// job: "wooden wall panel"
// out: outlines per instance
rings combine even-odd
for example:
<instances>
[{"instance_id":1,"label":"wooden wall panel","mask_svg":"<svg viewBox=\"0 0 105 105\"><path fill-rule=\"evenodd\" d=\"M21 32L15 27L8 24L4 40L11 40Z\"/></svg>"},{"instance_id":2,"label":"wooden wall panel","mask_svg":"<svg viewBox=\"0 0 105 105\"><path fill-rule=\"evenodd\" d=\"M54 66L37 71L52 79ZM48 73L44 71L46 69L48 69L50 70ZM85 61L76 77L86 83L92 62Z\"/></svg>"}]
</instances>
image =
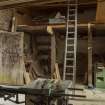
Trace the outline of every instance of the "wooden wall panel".
<instances>
[{"instance_id":1,"label":"wooden wall panel","mask_svg":"<svg viewBox=\"0 0 105 105\"><path fill-rule=\"evenodd\" d=\"M0 84L18 85L23 85L24 83L23 79L23 75L25 68L24 70L25 65L24 67L23 56L23 33L16 33L4 32L0 32Z\"/></svg>"},{"instance_id":2,"label":"wooden wall panel","mask_svg":"<svg viewBox=\"0 0 105 105\"><path fill-rule=\"evenodd\" d=\"M10 31L12 18L13 13L12 9L7 9L3 10L0 10L0 30L9 31Z\"/></svg>"},{"instance_id":3,"label":"wooden wall panel","mask_svg":"<svg viewBox=\"0 0 105 105\"><path fill-rule=\"evenodd\" d=\"M32 20L29 16L25 15L22 15L18 13L16 13L15 16L16 20L16 24L19 25L33 25L34 21L33 23Z\"/></svg>"},{"instance_id":4,"label":"wooden wall panel","mask_svg":"<svg viewBox=\"0 0 105 105\"><path fill-rule=\"evenodd\" d=\"M103 2L98 2L97 6L96 17L96 22L101 23L105 23L105 1Z\"/></svg>"}]
</instances>

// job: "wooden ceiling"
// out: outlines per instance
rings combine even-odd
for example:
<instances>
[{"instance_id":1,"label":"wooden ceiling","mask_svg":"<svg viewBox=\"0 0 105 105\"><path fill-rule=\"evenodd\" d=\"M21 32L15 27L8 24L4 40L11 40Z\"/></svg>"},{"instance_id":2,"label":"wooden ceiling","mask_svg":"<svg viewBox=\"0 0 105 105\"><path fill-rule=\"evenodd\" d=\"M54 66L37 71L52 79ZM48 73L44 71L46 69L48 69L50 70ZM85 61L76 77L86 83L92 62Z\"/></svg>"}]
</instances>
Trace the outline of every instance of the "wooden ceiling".
<instances>
[{"instance_id":1,"label":"wooden ceiling","mask_svg":"<svg viewBox=\"0 0 105 105\"><path fill-rule=\"evenodd\" d=\"M0 0L0 8L7 8L11 7L24 6L29 6L33 5L34 6L39 6L43 5L43 6L55 3L57 4L58 3L66 2L66 0ZM92 4L90 3L95 3L98 1L96 0L79 0L79 4L82 3L83 4L88 3Z\"/></svg>"}]
</instances>

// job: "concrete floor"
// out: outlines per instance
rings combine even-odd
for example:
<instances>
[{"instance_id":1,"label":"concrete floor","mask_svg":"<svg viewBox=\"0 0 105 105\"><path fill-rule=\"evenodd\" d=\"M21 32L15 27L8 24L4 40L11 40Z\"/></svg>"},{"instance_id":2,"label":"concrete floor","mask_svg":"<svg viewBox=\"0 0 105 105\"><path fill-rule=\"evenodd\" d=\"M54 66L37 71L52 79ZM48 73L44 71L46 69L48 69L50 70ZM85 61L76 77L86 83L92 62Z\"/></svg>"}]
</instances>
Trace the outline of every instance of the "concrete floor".
<instances>
[{"instance_id":1,"label":"concrete floor","mask_svg":"<svg viewBox=\"0 0 105 105\"><path fill-rule=\"evenodd\" d=\"M0 105L18 105L14 103L13 103L9 101L4 101L4 99L2 98L0 98ZM25 100L25 96L23 95L19 95L19 99L20 101L24 101ZM20 105L26 105L24 103L22 104L17 104ZM13 98L11 99L15 100L15 98Z\"/></svg>"},{"instance_id":2,"label":"concrete floor","mask_svg":"<svg viewBox=\"0 0 105 105\"><path fill-rule=\"evenodd\" d=\"M70 104L71 103L74 105L105 105L105 90L103 89L94 89L88 90L90 89L86 89L82 92L77 92L77 94L82 95L86 95L86 98L77 98L70 100Z\"/></svg>"}]
</instances>

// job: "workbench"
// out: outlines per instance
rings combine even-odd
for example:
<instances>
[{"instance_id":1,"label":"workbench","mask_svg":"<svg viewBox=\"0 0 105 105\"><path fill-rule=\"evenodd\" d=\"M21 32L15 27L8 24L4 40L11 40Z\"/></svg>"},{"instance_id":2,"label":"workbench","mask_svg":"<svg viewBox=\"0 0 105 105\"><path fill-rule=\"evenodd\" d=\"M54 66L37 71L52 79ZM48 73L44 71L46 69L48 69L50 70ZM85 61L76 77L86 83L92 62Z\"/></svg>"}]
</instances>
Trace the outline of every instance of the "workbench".
<instances>
[{"instance_id":1,"label":"workbench","mask_svg":"<svg viewBox=\"0 0 105 105\"><path fill-rule=\"evenodd\" d=\"M18 104L22 103L26 103L24 102L19 102L18 95L19 94L29 95L34 96L39 98L37 99L41 99L37 102L34 100L29 100L34 103L34 105L38 104L41 105L52 105L51 102L52 104L52 100L62 100L62 105L64 104L67 105L68 99L68 97L72 96L73 97L83 97L85 96L76 95L65 93L66 90L69 89L69 85L72 83L69 81L59 81L47 79L38 79L36 80L30 84L29 85L19 86L9 86L1 85L0 88L0 94L2 94L5 100L8 100ZM11 96L12 98L15 94L16 96L16 101L11 100ZM9 95L7 96L5 98L5 95ZM74 88L73 90L75 90Z\"/></svg>"}]
</instances>

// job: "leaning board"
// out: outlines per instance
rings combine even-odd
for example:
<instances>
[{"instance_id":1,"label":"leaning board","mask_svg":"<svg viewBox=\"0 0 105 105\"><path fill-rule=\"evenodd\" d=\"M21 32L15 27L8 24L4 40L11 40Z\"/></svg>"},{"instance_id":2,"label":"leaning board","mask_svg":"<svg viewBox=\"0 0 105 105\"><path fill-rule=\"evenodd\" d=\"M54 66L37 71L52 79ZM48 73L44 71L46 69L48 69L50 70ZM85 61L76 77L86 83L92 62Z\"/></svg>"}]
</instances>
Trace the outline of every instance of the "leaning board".
<instances>
[{"instance_id":1,"label":"leaning board","mask_svg":"<svg viewBox=\"0 0 105 105\"><path fill-rule=\"evenodd\" d=\"M24 35L23 33L15 32L17 33L5 32L0 32L0 84L16 85L23 85L24 83L23 75L24 73L24 69L25 71L24 67L23 52L23 39Z\"/></svg>"}]
</instances>

